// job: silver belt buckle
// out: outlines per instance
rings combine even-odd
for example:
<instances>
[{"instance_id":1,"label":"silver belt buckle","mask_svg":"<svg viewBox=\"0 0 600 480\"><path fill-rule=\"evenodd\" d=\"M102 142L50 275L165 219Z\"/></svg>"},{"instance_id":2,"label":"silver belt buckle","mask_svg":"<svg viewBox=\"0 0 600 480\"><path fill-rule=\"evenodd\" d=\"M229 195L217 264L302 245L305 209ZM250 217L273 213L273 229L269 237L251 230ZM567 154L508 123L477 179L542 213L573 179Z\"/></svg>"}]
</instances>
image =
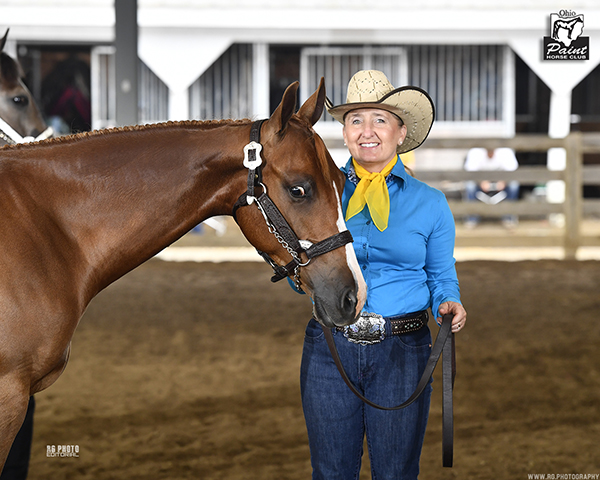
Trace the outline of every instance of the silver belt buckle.
<instances>
[{"instance_id":1,"label":"silver belt buckle","mask_svg":"<svg viewBox=\"0 0 600 480\"><path fill-rule=\"evenodd\" d=\"M369 345L379 343L385 338L385 319L380 315L374 313L362 312L356 323L343 327L343 335L351 342L363 345Z\"/></svg>"}]
</instances>

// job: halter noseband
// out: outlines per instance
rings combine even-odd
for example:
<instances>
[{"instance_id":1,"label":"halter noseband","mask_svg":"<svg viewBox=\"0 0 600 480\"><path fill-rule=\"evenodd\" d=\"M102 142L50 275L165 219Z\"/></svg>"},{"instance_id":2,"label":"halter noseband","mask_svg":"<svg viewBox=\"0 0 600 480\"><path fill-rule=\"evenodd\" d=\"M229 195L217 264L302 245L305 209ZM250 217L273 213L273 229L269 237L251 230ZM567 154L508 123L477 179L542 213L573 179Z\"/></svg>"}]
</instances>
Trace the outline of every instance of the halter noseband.
<instances>
[{"instance_id":1,"label":"halter noseband","mask_svg":"<svg viewBox=\"0 0 600 480\"><path fill-rule=\"evenodd\" d=\"M262 146L260 142L260 129L265 120L257 120L252 125L250 135L250 142L244 148L244 165L248 170L247 191L240 196L234 206L232 215L235 220L238 208L255 203L262 215L270 232L292 257L292 261L281 267L265 252L257 251L274 270L274 274L270 281L276 282L284 278L293 276L294 284L298 290L302 290L300 278L300 268L309 264L312 258L329 252L354 241L351 234L347 229L315 244L307 240L300 240L284 217L268 195L266 186L262 183L261 156ZM254 191L258 187L262 188L262 193L257 198ZM302 263L301 254L306 254L307 261Z\"/></svg>"},{"instance_id":2,"label":"halter noseband","mask_svg":"<svg viewBox=\"0 0 600 480\"><path fill-rule=\"evenodd\" d=\"M0 117L0 139L4 140L8 144L26 143L43 140L47 139L53 136L54 132L52 128L53 127L49 127L36 137L31 136L27 136L23 137L15 130L5 121Z\"/></svg>"}]
</instances>

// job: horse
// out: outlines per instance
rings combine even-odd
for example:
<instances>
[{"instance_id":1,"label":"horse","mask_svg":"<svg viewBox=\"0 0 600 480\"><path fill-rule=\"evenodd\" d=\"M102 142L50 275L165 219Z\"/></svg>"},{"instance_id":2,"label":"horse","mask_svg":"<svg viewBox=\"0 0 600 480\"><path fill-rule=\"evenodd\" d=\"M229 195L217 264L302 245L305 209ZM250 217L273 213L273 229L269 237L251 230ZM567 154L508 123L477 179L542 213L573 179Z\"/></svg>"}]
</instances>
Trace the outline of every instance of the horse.
<instances>
[{"instance_id":1,"label":"horse","mask_svg":"<svg viewBox=\"0 0 600 480\"><path fill-rule=\"evenodd\" d=\"M11 57L3 51L9 32L8 28L5 34L0 41L0 145L26 142L45 139L53 135L53 129L47 126L30 92L23 82L23 73L19 64Z\"/></svg>"},{"instance_id":2,"label":"horse","mask_svg":"<svg viewBox=\"0 0 600 480\"><path fill-rule=\"evenodd\" d=\"M289 85L273 114L261 123L250 120L187 121L107 129L0 148L0 270L0 406L0 465L4 462L11 442L22 423L29 396L50 386L60 376L68 360L72 336L88 304L103 289L165 248L206 218L218 215L234 215L246 239L269 259L278 272L291 277L312 299L315 318L327 327L353 324L364 304L366 289L343 218L340 200L344 179L313 127L322 114L325 96L323 79L318 88L295 113L298 82ZM290 234L300 239L301 251L296 248Z\"/></svg>"},{"instance_id":3,"label":"horse","mask_svg":"<svg viewBox=\"0 0 600 480\"><path fill-rule=\"evenodd\" d=\"M8 37L9 28L0 41L0 145L20 143L43 139L51 137L54 133L52 128L47 126L34 99L24 83L22 70L18 62L3 51ZM30 452L33 426L33 420L35 405L33 395L29 402L24 423L18 435L18 440L10 451L5 468L0 475L0 478L25 477L28 469L28 460L29 455L24 452Z\"/></svg>"}]
</instances>

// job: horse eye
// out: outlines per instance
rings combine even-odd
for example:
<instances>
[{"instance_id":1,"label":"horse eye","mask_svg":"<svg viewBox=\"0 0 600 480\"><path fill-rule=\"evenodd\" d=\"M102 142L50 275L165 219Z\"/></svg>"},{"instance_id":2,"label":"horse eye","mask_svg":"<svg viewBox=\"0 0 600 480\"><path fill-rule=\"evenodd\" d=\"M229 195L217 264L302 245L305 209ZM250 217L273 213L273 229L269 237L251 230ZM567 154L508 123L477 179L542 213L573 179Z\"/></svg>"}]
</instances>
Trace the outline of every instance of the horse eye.
<instances>
[{"instance_id":1,"label":"horse eye","mask_svg":"<svg viewBox=\"0 0 600 480\"><path fill-rule=\"evenodd\" d=\"M20 95L13 97L13 103L20 107L26 107L29 103L29 99L24 95Z\"/></svg>"},{"instance_id":2,"label":"horse eye","mask_svg":"<svg viewBox=\"0 0 600 480\"><path fill-rule=\"evenodd\" d=\"M301 198L305 196L306 194L304 187L300 186L294 186L289 189L291 195L295 198Z\"/></svg>"}]
</instances>

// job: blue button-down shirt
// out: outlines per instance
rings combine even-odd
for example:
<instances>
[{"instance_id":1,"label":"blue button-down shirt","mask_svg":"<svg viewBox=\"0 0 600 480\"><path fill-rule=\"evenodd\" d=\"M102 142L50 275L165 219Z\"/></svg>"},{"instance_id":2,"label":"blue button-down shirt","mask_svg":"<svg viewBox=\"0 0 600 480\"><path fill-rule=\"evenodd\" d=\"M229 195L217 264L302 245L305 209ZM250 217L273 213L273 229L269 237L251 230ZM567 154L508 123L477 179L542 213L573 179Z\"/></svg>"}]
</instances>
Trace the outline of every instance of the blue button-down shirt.
<instances>
[{"instance_id":1,"label":"blue button-down shirt","mask_svg":"<svg viewBox=\"0 0 600 480\"><path fill-rule=\"evenodd\" d=\"M390 215L387 229L382 232L374 225L367 206L359 213L345 223L355 239L353 244L359 264L367 285L367 298L364 310L388 317L432 308L435 317L440 316L438 312L439 305L446 301L460 302L460 295L453 254L455 237L454 219L444 194L407 174L400 158L386 179L390 198ZM342 169L347 178L342 197L342 206L344 213L359 180L350 160Z\"/></svg>"}]
</instances>

